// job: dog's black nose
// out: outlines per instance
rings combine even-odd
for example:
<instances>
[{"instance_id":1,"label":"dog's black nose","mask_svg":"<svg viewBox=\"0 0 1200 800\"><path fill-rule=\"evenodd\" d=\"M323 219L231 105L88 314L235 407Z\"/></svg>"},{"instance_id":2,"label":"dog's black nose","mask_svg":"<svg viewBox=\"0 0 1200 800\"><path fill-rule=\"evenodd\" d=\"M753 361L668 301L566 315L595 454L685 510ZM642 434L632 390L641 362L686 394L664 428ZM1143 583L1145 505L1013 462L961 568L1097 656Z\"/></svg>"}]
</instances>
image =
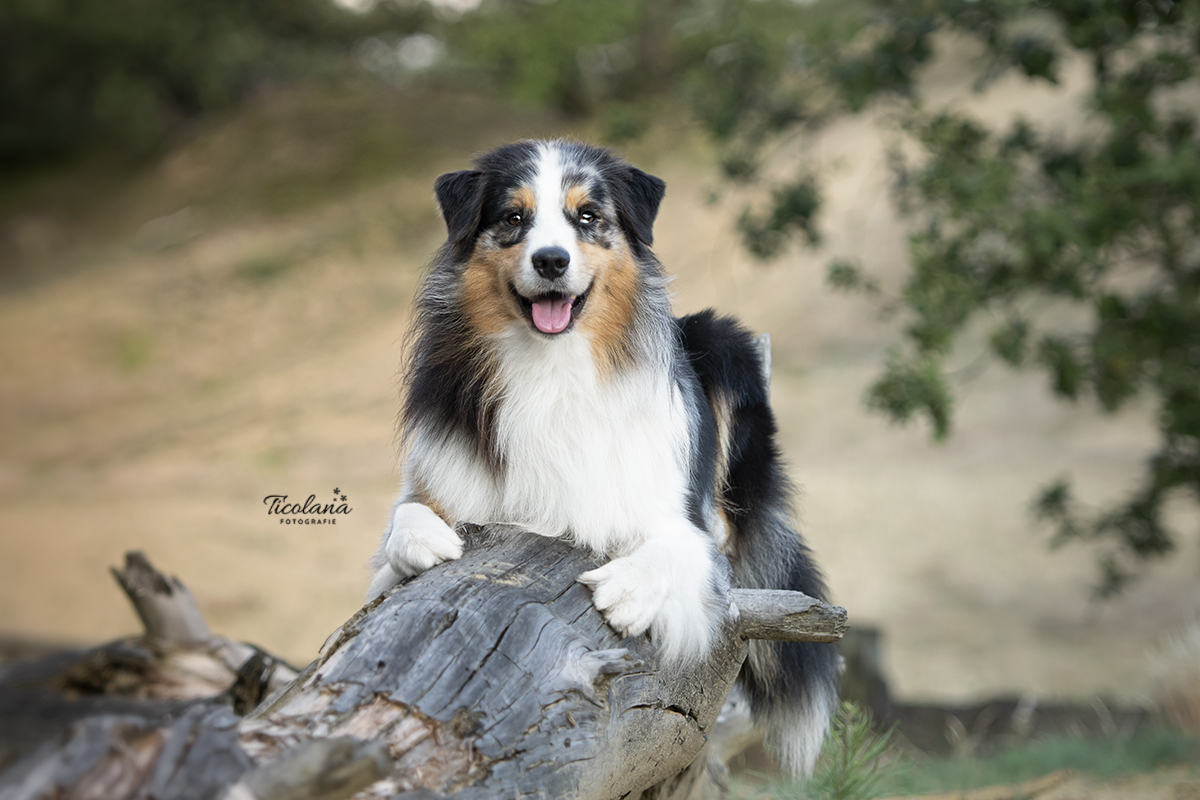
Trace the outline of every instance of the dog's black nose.
<instances>
[{"instance_id":1,"label":"dog's black nose","mask_svg":"<svg viewBox=\"0 0 1200 800\"><path fill-rule=\"evenodd\" d=\"M537 250L531 257L532 265L539 275L547 279L551 280L561 277L566 271L569 265L570 257L567 251L560 247L547 247Z\"/></svg>"}]
</instances>

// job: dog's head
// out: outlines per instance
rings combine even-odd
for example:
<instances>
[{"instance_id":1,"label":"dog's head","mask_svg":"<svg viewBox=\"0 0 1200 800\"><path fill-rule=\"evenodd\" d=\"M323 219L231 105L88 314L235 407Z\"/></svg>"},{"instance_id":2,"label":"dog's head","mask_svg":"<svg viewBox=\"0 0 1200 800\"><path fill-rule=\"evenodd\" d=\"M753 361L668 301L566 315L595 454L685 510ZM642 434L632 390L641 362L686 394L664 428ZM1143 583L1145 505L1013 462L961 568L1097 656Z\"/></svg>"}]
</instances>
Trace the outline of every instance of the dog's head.
<instances>
[{"instance_id":1,"label":"dog's head","mask_svg":"<svg viewBox=\"0 0 1200 800\"><path fill-rule=\"evenodd\" d=\"M576 330L602 337L616 337L629 322L640 283L639 272L653 238L651 229L666 187L663 181L617 159L606 150L577 143L532 141L507 145L477 158L476 168L442 175L434 188L449 234L448 244L454 264L461 269L461 301L472 324L482 332L497 334L515 322L523 322L534 336L554 337Z\"/></svg>"}]
</instances>

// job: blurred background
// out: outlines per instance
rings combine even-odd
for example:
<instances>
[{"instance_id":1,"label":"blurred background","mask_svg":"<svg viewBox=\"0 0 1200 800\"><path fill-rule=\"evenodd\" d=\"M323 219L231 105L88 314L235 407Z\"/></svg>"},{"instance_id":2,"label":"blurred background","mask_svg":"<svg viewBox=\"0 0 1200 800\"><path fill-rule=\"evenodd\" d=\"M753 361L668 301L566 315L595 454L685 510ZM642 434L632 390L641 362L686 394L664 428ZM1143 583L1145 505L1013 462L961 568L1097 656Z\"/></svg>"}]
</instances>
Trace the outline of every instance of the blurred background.
<instances>
[{"instance_id":1,"label":"blurred background","mask_svg":"<svg viewBox=\"0 0 1200 800\"><path fill-rule=\"evenodd\" d=\"M714 306L773 338L773 396L806 536L854 627L879 631L877 663L897 703L972 704L992 698L1181 710L1198 695L1200 568L1196 505L1200 483L1200 159L1197 155L1196 3L794 0L337 0L11 0L0 7L0 633L6 643L88 644L138 632L137 621L106 570L135 548L190 585L214 631L258 644L302 666L364 599L371 556L400 480L394 450L398 368L413 292L444 231L430 190L437 174L467 166L473 154L522 137L573 137L608 146L668 183L654 248L670 273L678 313ZM353 510L331 526L285 526L262 503L267 494L324 500L337 491Z\"/></svg>"}]
</instances>

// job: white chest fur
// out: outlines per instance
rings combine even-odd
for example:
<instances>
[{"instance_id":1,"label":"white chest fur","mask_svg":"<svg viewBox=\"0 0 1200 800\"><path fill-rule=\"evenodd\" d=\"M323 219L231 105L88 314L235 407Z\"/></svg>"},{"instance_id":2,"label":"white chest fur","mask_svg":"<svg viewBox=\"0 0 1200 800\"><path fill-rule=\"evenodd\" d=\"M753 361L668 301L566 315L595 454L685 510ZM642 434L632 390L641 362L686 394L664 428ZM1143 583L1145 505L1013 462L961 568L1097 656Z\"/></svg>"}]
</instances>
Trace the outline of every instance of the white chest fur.
<instances>
[{"instance_id":1,"label":"white chest fur","mask_svg":"<svg viewBox=\"0 0 1200 800\"><path fill-rule=\"evenodd\" d=\"M418 435L410 466L454 521L514 523L551 537L568 535L579 543L614 557L628 553L663 524L677 524L685 514L690 444L687 415L678 389L665 369L640 369L605 378L597 372L587 340L577 333L550 339L532 338L525 330L515 329L502 335L500 376L503 392L496 420L496 439L503 458L503 469L493 474L464 440L432 440Z\"/></svg>"}]
</instances>

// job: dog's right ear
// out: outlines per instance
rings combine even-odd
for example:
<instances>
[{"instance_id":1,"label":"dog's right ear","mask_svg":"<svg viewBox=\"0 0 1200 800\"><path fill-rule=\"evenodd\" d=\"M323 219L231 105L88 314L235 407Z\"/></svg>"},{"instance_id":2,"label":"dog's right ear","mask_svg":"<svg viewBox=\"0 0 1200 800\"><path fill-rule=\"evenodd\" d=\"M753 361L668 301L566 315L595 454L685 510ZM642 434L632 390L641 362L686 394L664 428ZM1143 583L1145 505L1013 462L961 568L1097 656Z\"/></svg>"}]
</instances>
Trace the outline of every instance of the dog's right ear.
<instances>
[{"instance_id":1,"label":"dog's right ear","mask_svg":"<svg viewBox=\"0 0 1200 800\"><path fill-rule=\"evenodd\" d=\"M482 172L478 170L463 170L442 175L435 182L435 193L448 230L448 239L453 244L460 244L475 232L479 224L482 206L484 181Z\"/></svg>"}]
</instances>

